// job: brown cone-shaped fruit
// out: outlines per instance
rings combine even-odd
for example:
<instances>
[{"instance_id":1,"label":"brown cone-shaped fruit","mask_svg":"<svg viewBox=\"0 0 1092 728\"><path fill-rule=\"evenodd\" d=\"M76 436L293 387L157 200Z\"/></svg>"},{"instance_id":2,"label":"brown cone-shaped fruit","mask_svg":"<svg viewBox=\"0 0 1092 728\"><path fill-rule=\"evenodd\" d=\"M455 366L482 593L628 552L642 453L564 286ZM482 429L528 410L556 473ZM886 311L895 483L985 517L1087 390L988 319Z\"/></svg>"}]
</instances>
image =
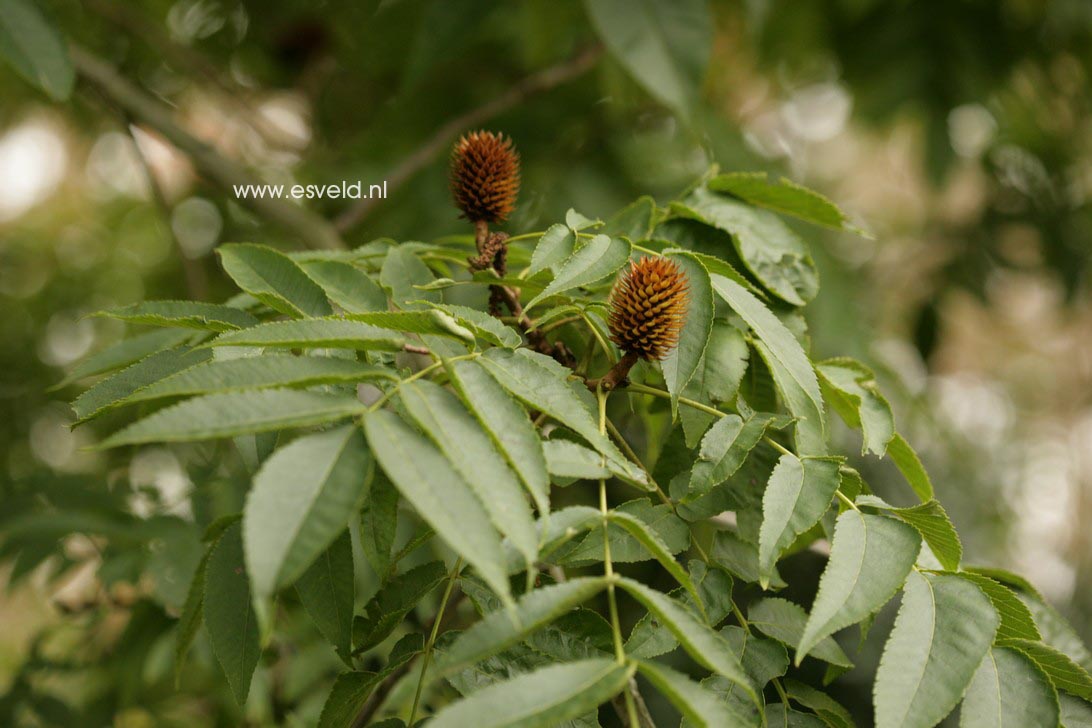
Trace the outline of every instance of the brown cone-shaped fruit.
<instances>
[{"instance_id":1,"label":"brown cone-shaped fruit","mask_svg":"<svg viewBox=\"0 0 1092 728\"><path fill-rule=\"evenodd\" d=\"M609 325L612 340L625 352L647 360L661 360L678 344L680 332L684 322L688 303L688 279L676 263L666 257L642 257L620 275L609 297Z\"/></svg>"},{"instance_id":2,"label":"brown cone-shaped fruit","mask_svg":"<svg viewBox=\"0 0 1092 728\"><path fill-rule=\"evenodd\" d=\"M471 222L503 222L514 209L520 186L520 162L519 155L509 138L487 131L478 131L466 134L455 144L452 151L450 177L451 190L456 205Z\"/></svg>"}]
</instances>

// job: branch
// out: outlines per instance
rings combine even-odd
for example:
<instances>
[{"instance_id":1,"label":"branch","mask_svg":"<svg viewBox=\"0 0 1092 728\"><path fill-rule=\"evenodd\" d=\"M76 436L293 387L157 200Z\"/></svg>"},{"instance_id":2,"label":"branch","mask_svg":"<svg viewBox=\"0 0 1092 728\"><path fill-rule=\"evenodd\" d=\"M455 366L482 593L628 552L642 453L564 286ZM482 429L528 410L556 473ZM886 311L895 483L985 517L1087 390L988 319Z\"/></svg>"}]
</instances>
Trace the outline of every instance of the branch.
<instances>
[{"instance_id":1,"label":"branch","mask_svg":"<svg viewBox=\"0 0 1092 728\"><path fill-rule=\"evenodd\" d=\"M77 72L113 103L136 120L155 129L177 148L191 157L197 169L226 191L231 191L235 185L264 184L252 172L242 165L221 155L211 146L192 135L175 122L170 109L152 97L122 76L109 64L80 46L71 45L70 55ZM346 247L337 232L325 219L302 207L279 199L267 198L239 198L240 203L248 205L260 214L299 235L309 247L336 249Z\"/></svg>"},{"instance_id":2,"label":"branch","mask_svg":"<svg viewBox=\"0 0 1092 728\"><path fill-rule=\"evenodd\" d=\"M401 161L386 177L388 191L397 189L444 152L458 134L466 129L483 123L493 117L519 105L531 96L550 90L583 74L593 67L603 52L603 47L597 44L586 48L567 61L527 76L503 93L488 102L449 121L438 130L412 154ZM335 226L341 233L356 227L372 210L379 200L369 198L359 200L335 219Z\"/></svg>"}]
</instances>

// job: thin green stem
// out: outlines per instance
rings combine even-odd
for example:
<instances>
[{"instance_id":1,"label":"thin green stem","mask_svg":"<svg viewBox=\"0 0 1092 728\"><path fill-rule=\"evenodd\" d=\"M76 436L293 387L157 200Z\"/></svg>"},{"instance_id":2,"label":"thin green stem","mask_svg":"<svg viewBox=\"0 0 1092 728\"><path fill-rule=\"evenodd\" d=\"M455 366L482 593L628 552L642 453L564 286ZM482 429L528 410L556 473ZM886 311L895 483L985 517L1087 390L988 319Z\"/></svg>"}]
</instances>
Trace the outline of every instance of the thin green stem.
<instances>
[{"instance_id":1,"label":"thin green stem","mask_svg":"<svg viewBox=\"0 0 1092 728\"><path fill-rule=\"evenodd\" d=\"M782 455L786 455L795 456L792 452L787 449L775 440L768 436L764 436L764 441L775 449L779 451Z\"/></svg>"},{"instance_id":2,"label":"thin green stem","mask_svg":"<svg viewBox=\"0 0 1092 728\"><path fill-rule=\"evenodd\" d=\"M407 725L413 726L423 689L426 674L434 644L438 635L442 620L456 580L463 565L461 556L456 561L452 569L433 624L423 655L421 669Z\"/></svg>"},{"instance_id":3,"label":"thin green stem","mask_svg":"<svg viewBox=\"0 0 1092 728\"><path fill-rule=\"evenodd\" d=\"M540 237L545 234L545 231L536 231L513 236L508 238L506 242L510 243Z\"/></svg>"},{"instance_id":4,"label":"thin green stem","mask_svg":"<svg viewBox=\"0 0 1092 728\"><path fill-rule=\"evenodd\" d=\"M671 399L671 394L665 390L638 383L631 382L624 390L644 394L648 394L666 399ZM679 403L718 417L724 417L730 414L710 406L681 396L676 399Z\"/></svg>"},{"instance_id":5,"label":"thin green stem","mask_svg":"<svg viewBox=\"0 0 1092 728\"><path fill-rule=\"evenodd\" d=\"M481 355L479 351L467 354L436 361L402 380L396 383L391 389L386 392L368 408L367 412L371 413L379 409L391 399L403 385L424 377L448 363L475 358Z\"/></svg>"},{"instance_id":6,"label":"thin green stem","mask_svg":"<svg viewBox=\"0 0 1092 728\"><path fill-rule=\"evenodd\" d=\"M593 321L591 321L586 312L582 311L581 316L589 328L608 359L613 365L616 361L614 351L603 337L601 333L595 325Z\"/></svg>"},{"instance_id":7,"label":"thin green stem","mask_svg":"<svg viewBox=\"0 0 1092 728\"><path fill-rule=\"evenodd\" d=\"M657 494L664 503L674 508L674 504L653 477L651 473L614 424L608 420L606 424L609 431L620 447L627 456L644 471L649 480L649 483L654 487Z\"/></svg>"},{"instance_id":8,"label":"thin green stem","mask_svg":"<svg viewBox=\"0 0 1092 728\"><path fill-rule=\"evenodd\" d=\"M544 334L548 333L567 324L582 320L583 316L578 315L566 317L561 319L547 324L538 329L540 331Z\"/></svg>"},{"instance_id":9,"label":"thin green stem","mask_svg":"<svg viewBox=\"0 0 1092 728\"><path fill-rule=\"evenodd\" d=\"M632 249L645 254L654 256L658 257L662 254L656 251L643 246L641 246L635 243L631 244Z\"/></svg>"},{"instance_id":10,"label":"thin green stem","mask_svg":"<svg viewBox=\"0 0 1092 728\"><path fill-rule=\"evenodd\" d=\"M856 504L843 493L839 490L836 490L835 492L837 496L843 503L849 507L854 510L859 510Z\"/></svg>"}]
</instances>

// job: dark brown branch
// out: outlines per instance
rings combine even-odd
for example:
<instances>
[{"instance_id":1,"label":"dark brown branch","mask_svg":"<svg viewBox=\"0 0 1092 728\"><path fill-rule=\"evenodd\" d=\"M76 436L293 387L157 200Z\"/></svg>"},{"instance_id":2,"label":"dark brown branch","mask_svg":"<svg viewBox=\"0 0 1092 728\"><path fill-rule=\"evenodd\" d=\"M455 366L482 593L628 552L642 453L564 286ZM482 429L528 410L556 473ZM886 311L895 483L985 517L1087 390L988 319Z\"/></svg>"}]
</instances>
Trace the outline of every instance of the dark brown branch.
<instances>
[{"instance_id":1,"label":"dark brown branch","mask_svg":"<svg viewBox=\"0 0 1092 728\"><path fill-rule=\"evenodd\" d=\"M109 101L122 109L135 120L156 130L172 144L191 158L199 171L227 192L231 192L235 186L263 184L261 180L244 166L219 154L213 147L192 135L176 123L170 109L119 74L111 65L79 46L73 45L70 49L71 60L80 76L100 91ZM346 247L336 230L325 219L302 207L282 200L267 198L240 198L238 202L248 205L268 219L298 234L309 247L337 249Z\"/></svg>"},{"instance_id":2,"label":"dark brown branch","mask_svg":"<svg viewBox=\"0 0 1092 728\"><path fill-rule=\"evenodd\" d=\"M593 67L603 52L601 44L585 48L571 59L526 77L494 99L447 122L412 154L401 161L386 177L388 191L396 190L445 151L459 133L469 128L483 123L493 117L519 105L531 96L550 90L583 74ZM343 233L361 223L378 203L378 199L361 199L341 214L335 221L336 228Z\"/></svg>"},{"instance_id":3,"label":"dark brown branch","mask_svg":"<svg viewBox=\"0 0 1092 728\"><path fill-rule=\"evenodd\" d=\"M625 386L628 382L628 375L633 366L638 362L640 357L634 352L626 352L618 362L602 377L598 379L586 379L586 386L593 391L600 387L604 391L610 391L621 386Z\"/></svg>"}]
</instances>

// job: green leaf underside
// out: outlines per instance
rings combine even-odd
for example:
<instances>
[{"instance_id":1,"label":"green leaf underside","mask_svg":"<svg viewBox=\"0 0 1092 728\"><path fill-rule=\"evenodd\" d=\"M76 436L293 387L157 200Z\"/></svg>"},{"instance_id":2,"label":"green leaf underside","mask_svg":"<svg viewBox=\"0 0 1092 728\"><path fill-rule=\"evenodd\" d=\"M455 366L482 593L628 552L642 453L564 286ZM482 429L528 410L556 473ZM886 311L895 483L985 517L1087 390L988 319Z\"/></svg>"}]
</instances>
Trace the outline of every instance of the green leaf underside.
<instances>
[{"instance_id":1,"label":"green leaf underside","mask_svg":"<svg viewBox=\"0 0 1092 728\"><path fill-rule=\"evenodd\" d=\"M806 355L793 335L762 302L737 283L714 274L711 278L715 290L747 323L760 340L755 346L768 365L791 413L798 418L796 425L796 439L799 455L823 455L826 451L824 422L820 388L814 371Z\"/></svg>"},{"instance_id":2,"label":"green leaf underside","mask_svg":"<svg viewBox=\"0 0 1092 728\"><path fill-rule=\"evenodd\" d=\"M696 661L740 686L757 706L758 699L741 665L724 638L703 623L687 609L666 595L628 578L620 578L618 584L652 613L672 632L683 647Z\"/></svg>"},{"instance_id":3,"label":"green leaf underside","mask_svg":"<svg viewBox=\"0 0 1092 728\"><path fill-rule=\"evenodd\" d=\"M101 312L96 315L122 320L130 323L163 326L173 326L221 332L249 327L259 323L255 317L243 310L223 305L190 301L147 301Z\"/></svg>"},{"instance_id":4,"label":"green leaf underside","mask_svg":"<svg viewBox=\"0 0 1092 728\"><path fill-rule=\"evenodd\" d=\"M368 441L381 466L401 493L414 507L422 518L457 552L473 566L496 592L507 600L511 599L500 539L484 507L451 465L435 447L389 411L380 410L366 415L364 419Z\"/></svg>"},{"instance_id":5,"label":"green leaf underside","mask_svg":"<svg viewBox=\"0 0 1092 728\"><path fill-rule=\"evenodd\" d=\"M453 386L459 391L468 407L489 434L520 478L535 502L540 514L549 513L549 477L542 443L527 413L478 362L463 360L447 367Z\"/></svg>"},{"instance_id":6,"label":"green leaf underside","mask_svg":"<svg viewBox=\"0 0 1092 728\"><path fill-rule=\"evenodd\" d=\"M1039 641L1041 636L1034 617L1029 609L1009 587L989 577L969 571L961 571L957 575L976 585L991 600L1000 620L997 636L998 641L1009 639L1020 639Z\"/></svg>"},{"instance_id":7,"label":"green leaf underside","mask_svg":"<svg viewBox=\"0 0 1092 728\"><path fill-rule=\"evenodd\" d=\"M338 348L364 350L398 351L405 345L405 339L395 332L365 323L338 318L324 318L293 321L279 321L262 324L246 329L221 335L209 342L208 346L245 346L311 348Z\"/></svg>"},{"instance_id":8,"label":"green leaf underside","mask_svg":"<svg viewBox=\"0 0 1092 728\"><path fill-rule=\"evenodd\" d=\"M914 572L908 577L901 606L877 671L874 695L877 728L928 728L943 719L959 702L991 645L998 625L998 618L989 599L973 584L954 575L940 574L921 574Z\"/></svg>"},{"instance_id":9,"label":"green leaf underside","mask_svg":"<svg viewBox=\"0 0 1092 728\"><path fill-rule=\"evenodd\" d=\"M703 561L690 561L690 575L700 594L704 605L704 620L706 624L715 625L723 621L732 610L731 598L733 583L731 575L720 568L710 568ZM644 659L651 659L675 650L680 645L670 631L662 629L654 613L648 611L634 626L625 644L625 651L628 656ZM700 614L697 603L687 591L681 587L672 591L667 595L686 607L696 614ZM738 656L740 650L734 650Z\"/></svg>"},{"instance_id":10,"label":"green leaf underside","mask_svg":"<svg viewBox=\"0 0 1092 728\"><path fill-rule=\"evenodd\" d=\"M585 479L599 479L612 477L612 472L603 462L602 456L589 448L569 440L550 440L542 443L549 473L555 477Z\"/></svg>"},{"instance_id":11,"label":"green leaf underside","mask_svg":"<svg viewBox=\"0 0 1092 728\"><path fill-rule=\"evenodd\" d=\"M532 276L542 271L559 264L570 257L575 249L576 236L567 225L553 224L543 235L538 242L534 250L528 272L528 276Z\"/></svg>"},{"instance_id":12,"label":"green leaf underside","mask_svg":"<svg viewBox=\"0 0 1092 728\"><path fill-rule=\"evenodd\" d=\"M803 634L809 616L802 607L785 599L773 597L767 597L751 605L748 611L748 623L760 632L782 643L795 650ZM842 668L853 668L853 663L833 638L827 635L819 640L808 654L812 657Z\"/></svg>"},{"instance_id":13,"label":"green leaf underside","mask_svg":"<svg viewBox=\"0 0 1092 728\"><path fill-rule=\"evenodd\" d=\"M533 517L518 478L488 436L454 394L431 381L417 381L403 385L399 390L402 402L410 416L440 450L485 507L495 527L515 544L530 565L537 558L537 534Z\"/></svg>"},{"instance_id":14,"label":"green leaf underside","mask_svg":"<svg viewBox=\"0 0 1092 728\"><path fill-rule=\"evenodd\" d=\"M674 558L668 545L642 520L621 510L613 510L608 513L608 520L622 527L641 543L676 581L689 592L695 601L699 612L704 616L705 611L700 594L685 570Z\"/></svg>"},{"instance_id":15,"label":"green leaf underside","mask_svg":"<svg viewBox=\"0 0 1092 728\"><path fill-rule=\"evenodd\" d=\"M917 558L921 542L919 534L911 527L894 519L848 510L838 516L832 541L830 559L820 579L817 596L796 653L796 663L800 662L821 639L841 629L864 619L884 605L901 587Z\"/></svg>"},{"instance_id":16,"label":"green leaf underside","mask_svg":"<svg viewBox=\"0 0 1092 728\"><path fill-rule=\"evenodd\" d=\"M332 311L323 291L292 259L269 247L246 243L233 243L220 246L215 250L225 271L241 289L276 311L295 317L318 317L330 315Z\"/></svg>"},{"instance_id":17,"label":"green leaf underside","mask_svg":"<svg viewBox=\"0 0 1092 728\"><path fill-rule=\"evenodd\" d=\"M355 581L351 538L348 529L343 529L342 533L307 569L295 583L295 588L302 604L316 626L322 634L335 648L340 657L347 660L351 649Z\"/></svg>"},{"instance_id":18,"label":"green leaf underside","mask_svg":"<svg viewBox=\"0 0 1092 728\"><path fill-rule=\"evenodd\" d=\"M382 311L365 313L347 314L345 319L371 325L383 329L423 335L438 335L470 342L474 342L474 333L456 322L450 315L439 309L426 309L415 311Z\"/></svg>"},{"instance_id":19,"label":"green leaf underside","mask_svg":"<svg viewBox=\"0 0 1092 728\"><path fill-rule=\"evenodd\" d=\"M0 6L0 55L25 79L38 87L56 101L64 101L70 96L75 80L75 74L69 57L65 40L41 13L37 5L29 0L5 0Z\"/></svg>"},{"instance_id":20,"label":"green leaf underside","mask_svg":"<svg viewBox=\"0 0 1092 728\"><path fill-rule=\"evenodd\" d=\"M676 516L671 507L666 504L654 505L647 499L640 498L614 506L613 512L631 515L641 520L658 536L664 548L673 554L682 553L690 544L690 531L686 524ZM573 539L568 549L561 549L551 556L551 560L565 566L573 566L601 562L604 554L602 532L593 530L581 540ZM616 563L625 563L643 561L653 558L648 549L628 531L619 524L611 522L607 528L611 546L612 560ZM602 518L597 509L591 509L597 517L585 527L591 528L602 523Z\"/></svg>"},{"instance_id":21,"label":"green leaf underside","mask_svg":"<svg viewBox=\"0 0 1092 728\"><path fill-rule=\"evenodd\" d=\"M729 703L719 700L717 696L683 674L667 667L654 662L638 661L638 670L659 692L667 698L692 726L703 728L721 728L725 726L743 725L743 718L733 710Z\"/></svg>"},{"instance_id":22,"label":"green leaf underside","mask_svg":"<svg viewBox=\"0 0 1092 728\"><path fill-rule=\"evenodd\" d=\"M792 700L816 713L830 728L855 728L855 722L847 709L825 693L810 686L796 680L786 679L784 685L786 693Z\"/></svg>"},{"instance_id":23,"label":"green leaf underside","mask_svg":"<svg viewBox=\"0 0 1092 728\"><path fill-rule=\"evenodd\" d=\"M597 282L619 270L630 259L631 245L625 239L603 235L597 235L577 250L562 264L553 280L544 290L527 303L524 310L528 311L545 298Z\"/></svg>"},{"instance_id":24,"label":"green leaf underside","mask_svg":"<svg viewBox=\"0 0 1092 728\"><path fill-rule=\"evenodd\" d=\"M508 348L517 348L522 342L522 337L512 328L504 324L496 318L487 313L465 306L450 304L444 304L438 308L457 319L460 324L471 330L480 338L496 345Z\"/></svg>"},{"instance_id":25,"label":"green leaf underside","mask_svg":"<svg viewBox=\"0 0 1092 728\"><path fill-rule=\"evenodd\" d=\"M358 427L349 425L321 433L302 437L273 453L256 475L244 509L243 528L248 570L256 593L261 596L270 596L278 589L294 582L345 530L349 516L358 510L363 499L374 463Z\"/></svg>"},{"instance_id":26,"label":"green leaf underside","mask_svg":"<svg viewBox=\"0 0 1092 728\"><path fill-rule=\"evenodd\" d=\"M934 490L929 476L915 451L900 434L896 434L888 445L886 453L892 460L922 502L926 502L934 498Z\"/></svg>"},{"instance_id":27,"label":"green leaf underside","mask_svg":"<svg viewBox=\"0 0 1092 728\"><path fill-rule=\"evenodd\" d=\"M104 440L99 447L107 448L130 444L201 440L315 425L347 418L365 412L365 406L353 396L281 389L238 392L209 395L188 400L161 410L127 427Z\"/></svg>"},{"instance_id":28,"label":"green leaf underside","mask_svg":"<svg viewBox=\"0 0 1092 728\"><path fill-rule=\"evenodd\" d=\"M380 680L380 676L373 672L352 671L338 675L323 707L319 719L318 728L344 728L351 725L373 690Z\"/></svg>"},{"instance_id":29,"label":"green leaf underside","mask_svg":"<svg viewBox=\"0 0 1092 728\"><path fill-rule=\"evenodd\" d=\"M50 391L62 388L82 379L110 372L132 364L157 352L174 347L196 336L192 331L175 329L158 329L120 340L100 351L89 356L76 365L62 381L52 386Z\"/></svg>"},{"instance_id":30,"label":"green leaf underside","mask_svg":"<svg viewBox=\"0 0 1092 728\"><path fill-rule=\"evenodd\" d=\"M255 389L286 387L298 388L329 384L349 383L378 380L396 381L399 377L393 369L352 360L317 356L268 356L262 356L210 361L197 365L141 388L123 400L126 404L169 397L218 393Z\"/></svg>"},{"instance_id":31,"label":"green leaf underside","mask_svg":"<svg viewBox=\"0 0 1092 728\"><path fill-rule=\"evenodd\" d=\"M871 506L890 513L917 529L938 560L946 570L954 571L958 570L962 554L962 546L957 533L942 506L934 499L916 506L901 508L891 506L878 497L866 495L857 498L858 505Z\"/></svg>"},{"instance_id":32,"label":"green leaf underside","mask_svg":"<svg viewBox=\"0 0 1092 728\"><path fill-rule=\"evenodd\" d=\"M604 577L579 577L557 584L536 589L518 599L514 612L502 609L492 612L460 634L437 661L435 669L441 674L449 674L487 658L521 641L595 596L607 586L608 580Z\"/></svg>"},{"instance_id":33,"label":"green leaf underside","mask_svg":"<svg viewBox=\"0 0 1092 728\"><path fill-rule=\"evenodd\" d=\"M1018 650L996 646L987 652L968 686L960 712L960 728L1053 728L1059 725L1060 712L1057 695L1048 678L1037 665Z\"/></svg>"},{"instance_id":34,"label":"green leaf underside","mask_svg":"<svg viewBox=\"0 0 1092 728\"><path fill-rule=\"evenodd\" d=\"M618 694L628 683L636 668L631 664L622 664L610 659L590 659L565 664L551 665L481 689L439 711L429 723L431 728L550 728L564 721L579 717Z\"/></svg>"},{"instance_id":35,"label":"green leaf underside","mask_svg":"<svg viewBox=\"0 0 1092 728\"><path fill-rule=\"evenodd\" d=\"M808 222L833 229L861 232L849 222L847 217L833 202L816 192L783 177L775 181L770 180L765 172L738 172L718 175L708 180L707 187L716 192L729 194L746 202L799 218Z\"/></svg>"},{"instance_id":36,"label":"green leaf underside","mask_svg":"<svg viewBox=\"0 0 1092 728\"><path fill-rule=\"evenodd\" d=\"M203 622L203 613L206 575L208 562L210 558L212 549L208 548L204 553L193 576L179 619L176 631L174 657L174 671L176 686L180 681L186 656Z\"/></svg>"},{"instance_id":37,"label":"green leaf underside","mask_svg":"<svg viewBox=\"0 0 1092 728\"><path fill-rule=\"evenodd\" d=\"M248 695L252 676L260 654L257 618L251 605L251 590L244 564L241 524L235 523L226 529L212 549L207 566L204 593L204 620L215 656L223 671L237 703L243 706Z\"/></svg>"},{"instance_id":38,"label":"green leaf underside","mask_svg":"<svg viewBox=\"0 0 1092 728\"><path fill-rule=\"evenodd\" d=\"M672 395L673 408L677 408L677 400L701 363L712 330L714 313L714 299L708 271L697 259L684 253L669 256L686 276L688 284L687 307L685 321L680 333L678 345L672 349L661 364L663 374L668 390Z\"/></svg>"},{"instance_id":39,"label":"green leaf underside","mask_svg":"<svg viewBox=\"0 0 1092 728\"><path fill-rule=\"evenodd\" d=\"M491 349L478 359L498 382L517 398L574 430L598 451L609 459L618 470L629 474L628 481L647 486L647 477L637 466L629 462L613 444L598 429L597 421L591 410L587 391L577 389L577 385L566 380L568 370L563 368L551 359L522 349L515 352Z\"/></svg>"},{"instance_id":40,"label":"green leaf underside","mask_svg":"<svg viewBox=\"0 0 1092 728\"><path fill-rule=\"evenodd\" d=\"M762 586L767 588L773 567L780 556L799 536L817 523L829 507L839 483L838 471L840 458L800 458L790 455L782 455L774 469L763 497L763 519L759 535L759 566Z\"/></svg>"}]
</instances>

